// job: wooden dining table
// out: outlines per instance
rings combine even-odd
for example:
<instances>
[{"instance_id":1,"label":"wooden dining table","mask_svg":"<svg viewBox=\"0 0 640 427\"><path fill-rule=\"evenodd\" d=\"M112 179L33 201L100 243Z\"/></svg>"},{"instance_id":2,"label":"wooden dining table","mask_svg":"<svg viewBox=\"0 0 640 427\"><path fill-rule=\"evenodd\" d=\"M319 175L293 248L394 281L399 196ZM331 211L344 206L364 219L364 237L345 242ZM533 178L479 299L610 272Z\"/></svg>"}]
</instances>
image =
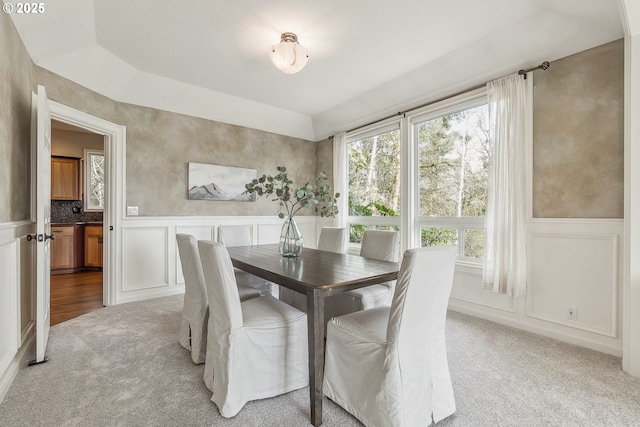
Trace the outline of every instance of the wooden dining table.
<instances>
[{"instance_id":1,"label":"wooden dining table","mask_svg":"<svg viewBox=\"0 0 640 427\"><path fill-rule=\"evenodd\" d=\"M323 383L325 348L325 322L324 315L325 299L333 295L355 289L396 279L399 271L399 263L366 258L354 255L342 254L308 248L304 248L301 255L295 258L282 257L279 253L277 244L231 247L228 249L232 262L235 267L302 294L306 295L307 305L309 370L310 410L312 425L319 426L322 422Z\"/></svg>"}]
</instances>

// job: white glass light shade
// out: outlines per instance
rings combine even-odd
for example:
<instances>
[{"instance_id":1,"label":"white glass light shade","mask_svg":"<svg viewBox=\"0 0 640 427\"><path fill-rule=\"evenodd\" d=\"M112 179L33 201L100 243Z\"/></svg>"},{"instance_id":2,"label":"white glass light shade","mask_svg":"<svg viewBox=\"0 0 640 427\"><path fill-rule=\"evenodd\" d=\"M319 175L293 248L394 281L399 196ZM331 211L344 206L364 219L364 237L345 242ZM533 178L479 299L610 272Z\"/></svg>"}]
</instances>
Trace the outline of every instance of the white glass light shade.
<instances>
[{"instance_id":1,"label":"white glass light shade","mask_svg":"<svg viewBox=\"0 0 640 427\"><path fill-rule=\"evenodd\" d=\"M308 53L307 49L298 43L296 35L292 33L284 33L281 37L281 42L272 46L270 53L271 60L278 69L287 74L293 74L301 70L306 64L308 60Z\"/></svg>"}]
</instances>

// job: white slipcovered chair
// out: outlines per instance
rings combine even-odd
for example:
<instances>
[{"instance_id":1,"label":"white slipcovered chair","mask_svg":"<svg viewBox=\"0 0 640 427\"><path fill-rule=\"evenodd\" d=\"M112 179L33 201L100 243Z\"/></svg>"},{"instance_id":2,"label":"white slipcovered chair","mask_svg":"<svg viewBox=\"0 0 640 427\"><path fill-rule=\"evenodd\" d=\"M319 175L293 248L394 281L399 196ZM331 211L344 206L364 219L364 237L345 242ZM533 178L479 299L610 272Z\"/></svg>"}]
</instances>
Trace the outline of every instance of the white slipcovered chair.
<instances>
[{"instance_id":1,"label":"white slipcovered chair","mask_svg":"<svg viewBox=\"0 0 640 427\"><path fill-rule=\"evenodd\" d=\"M320 233L317 249L338 253L344 253L346 248L347 235L345 227L322 227Z\"/></svg>"},{"instance_id":2,"label":"white slipcovered chair","mask_svg":"<svg viewBox=\"0 0 640 427\"><path fill-rule=\"evenodd\" d=\"M456 253L455 246L408 249L403 259L391 306L382 306L334 318L329 322L327 333L324 385L324 394L368 426L387 426L406 427L432 424L455 413L455 403L447 358L445 338L445 325L448 300L452 286Z\"/></svg>"},{"instance_id":3,"label":"white slipcovered chair","mask_svg":"<svg viewBox=\"0 0 640 427\"><path fill-rule=\"evenodd\" d=\"M251 225L222 225L218 227L218 237L217 241L227 247L244 246L248 246L252 244L252 229ZM242 270L234 268L237 283L250 286L260 290L261 295L272 295L272 284L266 280Z\"/></svg>"},{"instance_id":4,"label":"white slipcovered chair","mask_svg":"<svg viewBox=\"0 0 640 427\"><path fill-rule=\"evenodd\" d=\"M330 318L362 310L373 308L380 305L386 304L390 304L393 293L394 286L394 282L385 282L387 283L378 284L361 288L344 293L338 294L327 299L325 305L325 317L328 321ZM396 231L374 230L365 230L361 245L360 256L381 260L390 261L397 261L399 250L399 233Z\"/></svg>"},{"instance_id":5,"label":"white slipcovered chair","mask_svg":"<svg viewBox=\"0 0 640 427\"><path fill-rule=\"evenodd\" d=\"M209 305L199 252L197 246L197 240L194 236L186 234L176 234L179 255L185 281L185 288L183 308L179 336L179 341L182 346L191 352L193 363L200 364L205 362L206 350L207 324L209 313ZM242 300L253 298L260 296L260 292L253 287L241 285L239 289L239 295Z\"/></svg>"},{"instance_id":6,"label":"white slipcovered chair","mask_svg":"<svg viewBox=\"0 0 640 427\"><path fill-rule=\"evenodd\" d=\"M344 253L346 246L346 228L342 227L323 227L321 230L319 239L317 249L322 250L339 253ZM279 293L279 299L301 310L306 312L306 296L287 288L281 287Z\"/></svg>"},{"instance_id":7,"label":"white slipcovered chair","mask_svg":"<svg viewBox=\"0 0 640 427\"><path fill-rule=\"evenodd\" d=\"M306 314L270 296L263 296L241 302L238 293L232 264L227 250L222 244L209 241L199 241L198 246L201 257L210 307L204 380L206 385L213 393L211 399L217 406L223 417L234 417L248 401L271 397L308 386L309 381L308 374L307 321Z\"/></svg>"}]
</instances>

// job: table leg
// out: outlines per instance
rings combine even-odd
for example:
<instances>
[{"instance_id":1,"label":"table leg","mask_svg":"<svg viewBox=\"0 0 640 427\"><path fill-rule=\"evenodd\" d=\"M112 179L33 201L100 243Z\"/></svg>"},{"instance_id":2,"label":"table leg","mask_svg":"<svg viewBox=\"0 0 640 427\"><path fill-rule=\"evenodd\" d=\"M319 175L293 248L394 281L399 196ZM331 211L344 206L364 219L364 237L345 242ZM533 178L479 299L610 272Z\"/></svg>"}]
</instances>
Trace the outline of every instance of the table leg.
<instances>
[{"instance_id":1,"label":"table leg","mask_svg":"<svg viewBox=\"0 0 640 427\"><path fill-rule=\"evenodd\" d=\"M310 401L311 422L316 427L322 424L323 379L324 373L325 342L324 337L324 294L322 290L314 289L307 292L308 342L309 364L309 379Z\"/></svg>"}]
</instances>

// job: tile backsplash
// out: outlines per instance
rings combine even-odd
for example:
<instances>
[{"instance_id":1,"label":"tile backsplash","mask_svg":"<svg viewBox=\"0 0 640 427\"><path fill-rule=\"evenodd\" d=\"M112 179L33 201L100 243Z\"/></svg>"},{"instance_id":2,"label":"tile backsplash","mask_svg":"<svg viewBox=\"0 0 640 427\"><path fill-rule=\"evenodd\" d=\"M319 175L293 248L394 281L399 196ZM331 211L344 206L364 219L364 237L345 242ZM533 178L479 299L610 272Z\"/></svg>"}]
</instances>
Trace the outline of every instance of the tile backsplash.
<instances>
[{"instance_id":1,"label":"tile backsplash","mask_svg":"<svg viewBox=\"0 0 640 427\"><path fill-rule=\"evenodd\" d=\"M81 222L103 222L103 212L84 212L82 201L74 201L52 200L51 203L51 223L58 223ZM78 208L78 213L73 213L73 208Z\"/></svg>"}]
</instances>

